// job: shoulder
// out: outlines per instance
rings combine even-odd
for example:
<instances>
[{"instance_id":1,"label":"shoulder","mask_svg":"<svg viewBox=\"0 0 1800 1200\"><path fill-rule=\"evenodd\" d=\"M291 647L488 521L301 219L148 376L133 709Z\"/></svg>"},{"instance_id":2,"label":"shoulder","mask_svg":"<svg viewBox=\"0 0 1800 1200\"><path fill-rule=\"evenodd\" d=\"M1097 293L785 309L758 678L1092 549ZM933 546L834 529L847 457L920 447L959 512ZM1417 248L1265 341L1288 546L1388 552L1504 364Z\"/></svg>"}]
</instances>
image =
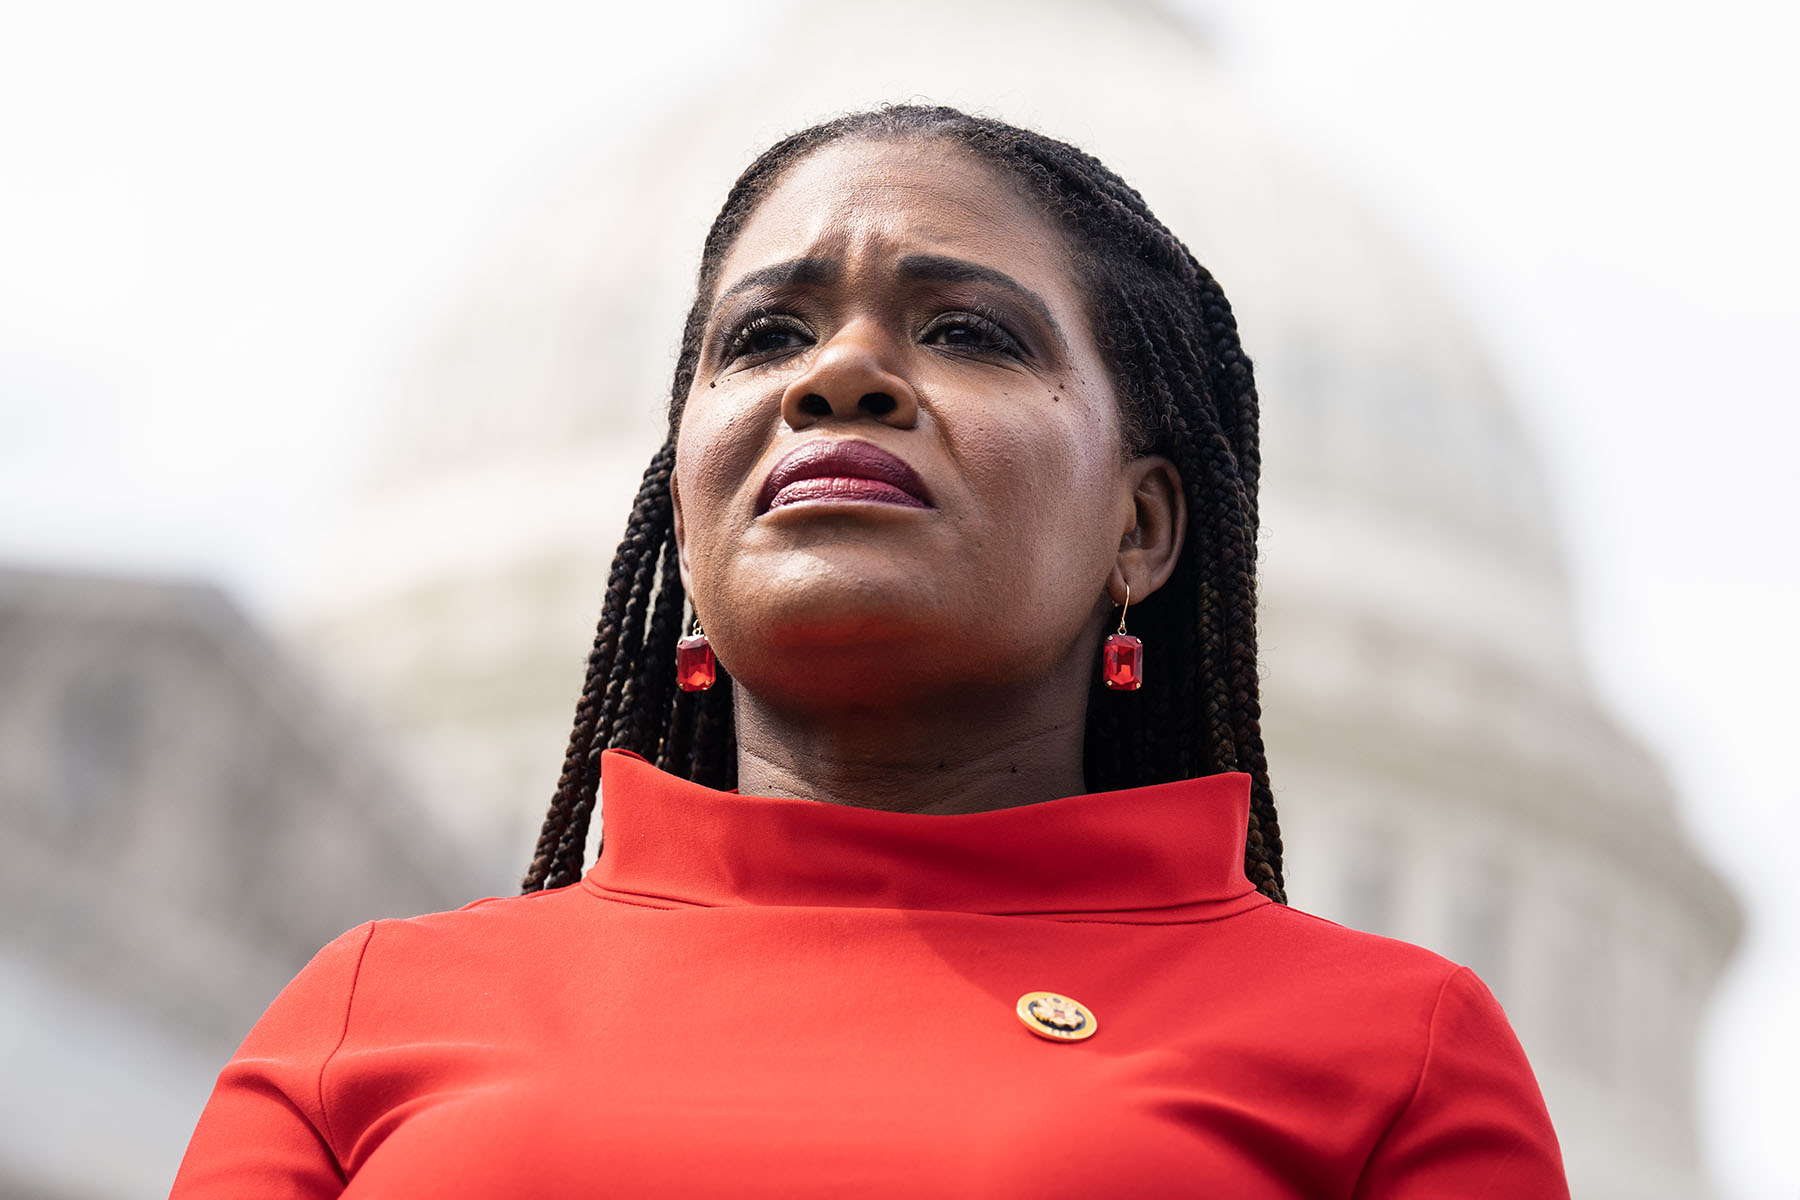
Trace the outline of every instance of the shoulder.
<instances>
[{"instance_id":1,"label":"shoulder","mask_svg":"<svg viewBox=\"0 0 1800 1200\"><path fill-rule=\"evenodd\" d=\"M1422 1050L1435 1033L1443 1034L1447 1015L1452 1026L1491 1026L1511 1032L1505 1015L1479 978L1468 968L1416 944L1355 930L1291 907L1269 904L1232 920L1241 955L1262 981L1258 991L1262 1004L1280 1010L1294 1022L1327 1021L1336 1026L1361 1030L1360 1037L1374 1037L1380 1030L1400 1044Z\"/></svg>"},{"instance_id":2,"label":"shoulder","mask_svg":"<svg viewBox=\"0 0 1800 1200\"><path fill-rule=\"evenodd\" d=\"M1413 943L1354 929L1290 906L1269 904L1246 915L1252 928L1246 930L1277 962L1324 977L1350 980L1376 978L1436 989L1452 976L1467 969L1437 953Z\"/></svg>"},{"instance_id":3,"label":"shoulder","mask_svg":"<svg viewBox=\"0 0 1800 1200\"><path fill-rule=\"evenodd\" d=\"M1297 909L1272 904L1245 915L1245 934L1270 974L1258 991L1258 1002L1280 1025L1287 1046L1309 1056L1355 1062L1364 1073L1384 1074L1411 1120L1436 1111L1515 1130L1529 1129L1532 1144L1554 1156L1554 1143L1532 1071L1502 1006L1473 971L1421 946L1344 927Z\"/></svg>"},{"instance_id":4,"label":"shoulder","mask_svg":"<svg viewBox=\"0 0 1800 1200\"><path fill-rule=\"evenodd\" d=\"M482 898L456 909L404 918L381 919L365 927L364 972L416 960L446 966L460 955L481 955L488 952L502 952L568 931L593 905L593 898L579 882L571 886L520 895ZM339 941L358 935L355 929Z\"/></svg>"},{"instance_id":5,"label":"shoulder","mask_svg":"<svg viewBox=\"0 0 1800 1200\"><path fill-rule=\"evenodd\" d=\"M484 985L497 976L516 973L522 958L554 953L553 944L567 945L583 905L580 885L522 896L480 899L458 909L407 918L379 919L354 927L327 943L281 992L262 1016L245 1047L253 1050L261 1039L287 1040L304 1031L308 1039L336 1044L353 1016L395 998L424 999L428 994L445 995Z\"/></svg>"},{"instance_id":6,"label":"shoulder","mask_svg":"<svg viewBox=\"0 0 1800 1200\"><path fill-rule=\"evenodd\" d=\"M485 898L453 910L403 918L380 919L360 925L331 940L290 982L258 1024L282 1031L313 1025L337 1039L375 1014L454 1003L457 997L513 987L513 980L532 978L531 962L566 961L571 946L583 943L583 916L592 910L593 898L577 886L521 896Z\"/></svg>"},{"instance_id":7,"label":"shoulder","mask_svg":"<svg viewBox=\"0 0 1800 1200\"><path fill-rule=\"evenodd\" d=\"M566 916L570 909L591 901L593 897L582 881L568 886L514 895L484 897L454 909L405 918L393 918L374 922L378 928L397 934L473 932L495 926L537 923Z\"/></svg>"}]
</instances>

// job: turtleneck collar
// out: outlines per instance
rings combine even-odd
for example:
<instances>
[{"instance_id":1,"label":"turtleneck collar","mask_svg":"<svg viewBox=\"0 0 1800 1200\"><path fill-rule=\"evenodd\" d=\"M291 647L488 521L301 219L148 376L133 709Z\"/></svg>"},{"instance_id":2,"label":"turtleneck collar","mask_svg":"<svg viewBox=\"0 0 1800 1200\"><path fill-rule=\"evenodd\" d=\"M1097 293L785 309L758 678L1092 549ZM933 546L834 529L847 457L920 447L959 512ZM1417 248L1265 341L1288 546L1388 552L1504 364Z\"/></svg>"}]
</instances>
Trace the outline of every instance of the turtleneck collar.
<instances>
[{"instance_id":1,"label":"turtleneck collar","mask_svg":"<svg viewBox=\"0 0 1800 1200\"><path fill-rule=\"evenodd\" d=\"M1249 776L1235 773L1120 791L1073 796L1016 808L964 815L921 815L716 791L663 772L634 754L610 750L603 755L605 851L584 882L590 890L615 900L656 907L789 906L906 909L1139 923L1172 923L1216 919L1268 903L1247 881L1242 864L1249 800Z\"/></svg>"}]
</instances>

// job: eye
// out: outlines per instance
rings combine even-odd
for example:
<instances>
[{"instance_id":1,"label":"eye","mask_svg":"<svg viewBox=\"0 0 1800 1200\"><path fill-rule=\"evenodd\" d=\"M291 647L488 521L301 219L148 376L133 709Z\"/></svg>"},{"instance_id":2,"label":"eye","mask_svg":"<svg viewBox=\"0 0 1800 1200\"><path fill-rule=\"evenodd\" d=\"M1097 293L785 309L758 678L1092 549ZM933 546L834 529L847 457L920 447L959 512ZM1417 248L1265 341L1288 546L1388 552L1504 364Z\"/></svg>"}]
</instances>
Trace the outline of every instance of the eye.
<instances>
[{"instance_id":1,"label":"eye","mask_svg":"<svg viewBox=\"0 0 1800 1200\"><path fill-rule=\"evenodd\" d=\"M732 334L721 357L721 362L730 363L748 360L752 365L779 357L813 344L814 335L800 319L787 314L755 312L740 323Z\"/></svg>"},{"instance_id":2,"label":"eye","mask_svg":"<svg viewBox=\"0 0 1800 1200\"><path fill-rule=\"evenodd\" d=\"M1027 355L1019 341L994 317L975 312L959 311L938 315L927 327L920 339L925 343L964 353L1022 359Z\"/></svg>"}]
</instances>

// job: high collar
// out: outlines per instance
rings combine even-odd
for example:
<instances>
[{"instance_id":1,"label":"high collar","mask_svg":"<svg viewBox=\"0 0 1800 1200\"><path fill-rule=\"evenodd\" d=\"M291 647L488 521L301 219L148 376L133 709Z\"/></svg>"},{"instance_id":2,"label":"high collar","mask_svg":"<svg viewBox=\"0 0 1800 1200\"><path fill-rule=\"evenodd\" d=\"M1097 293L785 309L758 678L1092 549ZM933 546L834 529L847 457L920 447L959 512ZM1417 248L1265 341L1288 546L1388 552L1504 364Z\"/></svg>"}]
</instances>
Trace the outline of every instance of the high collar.
<instances>
[{"instance_id":1,"label":"high collar","mask_svg":"<svg viewBox=\"0 0 1800 1200\"><path fill-rule=\"evenodd\" d=\"M811 906L926 910L1066 919L1162 923L1217 919L1267 902L1248 882L1241 865L1249 805L1249 776L1235 773L1119 791L1073 796L1010 809L955 816L896 813L806 800L749 796L706 788L659 770L634 754L610 750L603 757L605 845L603 855L584 881L589 889L614 899L653 906Z\"/></svg>"}]
</instances>

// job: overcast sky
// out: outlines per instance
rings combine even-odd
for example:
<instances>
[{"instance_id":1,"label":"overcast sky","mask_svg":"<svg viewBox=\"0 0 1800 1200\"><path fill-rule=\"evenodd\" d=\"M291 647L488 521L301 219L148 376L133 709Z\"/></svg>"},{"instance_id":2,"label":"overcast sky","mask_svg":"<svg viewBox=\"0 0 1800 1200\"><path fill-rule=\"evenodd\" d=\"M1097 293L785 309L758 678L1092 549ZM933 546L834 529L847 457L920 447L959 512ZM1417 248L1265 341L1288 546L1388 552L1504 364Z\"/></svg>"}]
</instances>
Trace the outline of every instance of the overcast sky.
<instances>
[{"instance_id":1,"label":"overcast sky","mask_svg":"<svg viewBox=\"0 0 1800 1200\"><path fill-rule=\"evenodd\" d=\"M1681 784L1694 834L1744 898L1752 920L1744 953L1716 1006L1704 1060L1705 1127L1714 1170L1734 1200L1794 1200L1800 1066L1800 792L1784 763L1798 721L1794 446L1800 427L1794 351L1800 316L1798 6L1766 0L1690 4L1519 0L1503 5L1394 0L1195 0L1231 78L1279 136L1368 205L1422 255L1482 330L1543 444L1562 511L1590 664L1612 708L1662 752ZM381 401L481 262L598 160L717 67L760 46L755 6L705 0L657 5L312 1L308 4L0 2L0 558L216 577L274 622L333 501L353 476Z\"/></svg>"}]
</instances>

